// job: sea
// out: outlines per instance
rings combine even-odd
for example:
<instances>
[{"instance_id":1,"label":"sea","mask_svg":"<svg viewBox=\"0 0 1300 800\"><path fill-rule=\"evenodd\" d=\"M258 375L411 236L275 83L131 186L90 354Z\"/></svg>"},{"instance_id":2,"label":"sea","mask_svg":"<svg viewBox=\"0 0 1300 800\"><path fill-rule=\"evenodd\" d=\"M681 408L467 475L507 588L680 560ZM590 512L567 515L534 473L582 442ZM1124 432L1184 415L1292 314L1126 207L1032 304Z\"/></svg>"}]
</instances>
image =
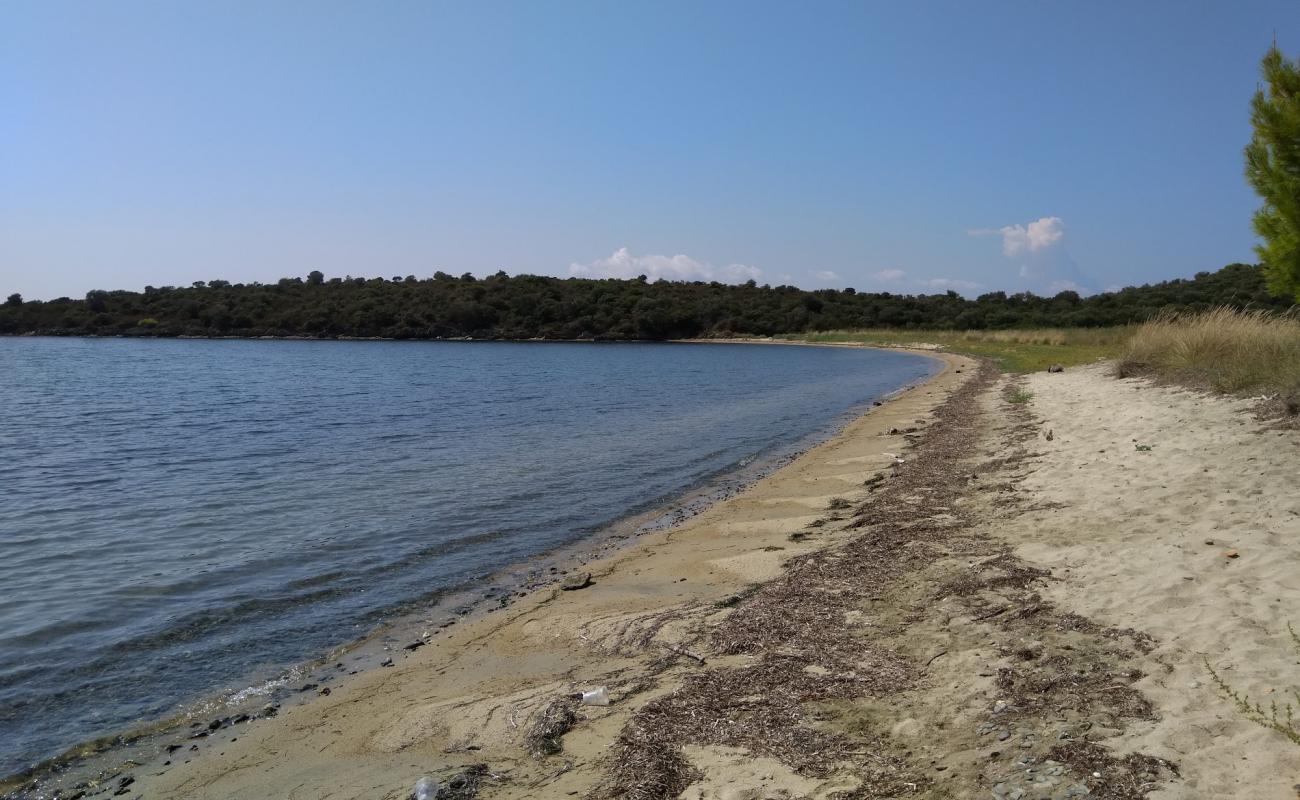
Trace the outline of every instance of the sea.
<instances>
[{"instance_id":1,"label":"sea","mask_svg":"<svg viewBox=\"0 0 1300 800\"><path fill-rule=\"evenodd\" d=\"M13 775L79 744L184 712L185 708L271 681L287 669L466 592L507 567L582 541L638 515L682 507L682 498L757 465L778 463L827 436L883 396L930 376L938 363L918 355L865 349L741 344L220 340L0 337L0 775Z\"/></svg>"}]
</instances>

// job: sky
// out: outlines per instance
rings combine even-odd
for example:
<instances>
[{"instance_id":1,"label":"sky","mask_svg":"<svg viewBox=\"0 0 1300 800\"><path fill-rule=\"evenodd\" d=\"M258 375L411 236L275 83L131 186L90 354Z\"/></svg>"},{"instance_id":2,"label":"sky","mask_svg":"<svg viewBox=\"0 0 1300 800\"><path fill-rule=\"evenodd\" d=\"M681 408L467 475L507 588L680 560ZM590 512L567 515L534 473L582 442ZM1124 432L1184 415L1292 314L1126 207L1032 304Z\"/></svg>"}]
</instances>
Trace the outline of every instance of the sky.
<instances>
[{"instance_id":1,"label":"sky","mask_svg":"<svg viewBox=\"0 0 1300 800\"><path fill-rule=\"evenodd\" d=\"M1286 55L1300 55L1300 2L1093 1L1089 2L544 2L174 2L22 0L0 4L0 293L40 299L215 279L269 282L319 269L328 276L430 276L434 272L648 277L899 292L1094 291L1179 277L1254 258L1250 216L1259 203L1241 176L1259 60L1275 37Z\"/></svg>"}]
</instances>

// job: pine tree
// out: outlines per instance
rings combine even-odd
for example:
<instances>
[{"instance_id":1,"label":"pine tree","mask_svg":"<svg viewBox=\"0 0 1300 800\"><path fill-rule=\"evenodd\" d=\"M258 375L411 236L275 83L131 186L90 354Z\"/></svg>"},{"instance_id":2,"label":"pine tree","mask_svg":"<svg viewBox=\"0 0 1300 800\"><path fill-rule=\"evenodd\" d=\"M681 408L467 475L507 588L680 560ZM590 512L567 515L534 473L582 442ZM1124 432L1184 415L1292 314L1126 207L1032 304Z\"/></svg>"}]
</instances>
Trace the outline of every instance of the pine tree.
<instances>
[{"instance_id":1,"label":"pine tree","mask_svg":"<svg viewBox=\"0 0 1300 800\"><path fill-rule=\"evenodd\" d=\"M1254 228L1264 241L1255 248L1265 268L1269 289L1277 295L1293 296L1300 302L1300 62L1287 60L1274 44L1263 59L1261 69L1268 88L1258 90L1253 97L1251 118L1254 129L1252 140L1245 149L1246 177L1265 203L1254 215Z\"/></svg>"}]
</instances>

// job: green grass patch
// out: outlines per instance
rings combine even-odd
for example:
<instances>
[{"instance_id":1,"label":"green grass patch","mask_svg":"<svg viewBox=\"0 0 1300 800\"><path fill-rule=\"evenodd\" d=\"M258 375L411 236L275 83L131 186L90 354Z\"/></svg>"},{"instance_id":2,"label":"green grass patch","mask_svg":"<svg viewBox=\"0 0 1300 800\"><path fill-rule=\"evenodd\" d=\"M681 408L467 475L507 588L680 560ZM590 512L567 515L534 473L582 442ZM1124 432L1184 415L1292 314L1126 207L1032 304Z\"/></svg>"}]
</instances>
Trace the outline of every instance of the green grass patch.
<instances>
[{"instance_id":1,"label":"green grass patch","mask_svg":"<svg viewBox=\"0 0 1300 800\"><path fill-rule=\"evenodd\" d=\"M950 352L990 358L1006 372L1025 373L1045 370L1054 363L1069 367L1119 356L1134 329L1130 326L1090 329L1052 329L977 331L879 329L875 330L839 331L786 335L777 338L814 343L855 343L886 346L922 346Z\"/></svg>"}]
</instances>

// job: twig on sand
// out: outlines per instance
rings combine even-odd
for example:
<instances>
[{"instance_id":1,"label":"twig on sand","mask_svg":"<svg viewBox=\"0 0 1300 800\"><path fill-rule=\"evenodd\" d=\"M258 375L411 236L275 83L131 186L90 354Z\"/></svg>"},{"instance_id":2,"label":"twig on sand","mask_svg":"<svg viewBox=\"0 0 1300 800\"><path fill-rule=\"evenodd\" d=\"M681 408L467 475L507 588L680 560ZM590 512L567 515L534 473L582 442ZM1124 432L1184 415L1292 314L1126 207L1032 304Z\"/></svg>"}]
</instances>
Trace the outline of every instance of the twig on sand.
<instances>
[{"instance_id":1,"label":"twig on sand","mask_svg":"<svg viewBox=\"0 0 1300 800\"><path fill-rule=\"evenodd\" d=\"M947 654L948 652L947 650L943 650L933 656L926 662L925 667L929 667L935 661L939 658Z\"/></svg>"},{"instance_id":2,"label":"twig on sand","mask_svg":"<svg viewBox=\"0 0 1300 800\"><path fill-rule=\"evenodd\" d=\"M702 665L706 664L706 658L689 650L675 645L661 643L661 646L673 653L690 658Z\"/></svg>"}]
</instances>

